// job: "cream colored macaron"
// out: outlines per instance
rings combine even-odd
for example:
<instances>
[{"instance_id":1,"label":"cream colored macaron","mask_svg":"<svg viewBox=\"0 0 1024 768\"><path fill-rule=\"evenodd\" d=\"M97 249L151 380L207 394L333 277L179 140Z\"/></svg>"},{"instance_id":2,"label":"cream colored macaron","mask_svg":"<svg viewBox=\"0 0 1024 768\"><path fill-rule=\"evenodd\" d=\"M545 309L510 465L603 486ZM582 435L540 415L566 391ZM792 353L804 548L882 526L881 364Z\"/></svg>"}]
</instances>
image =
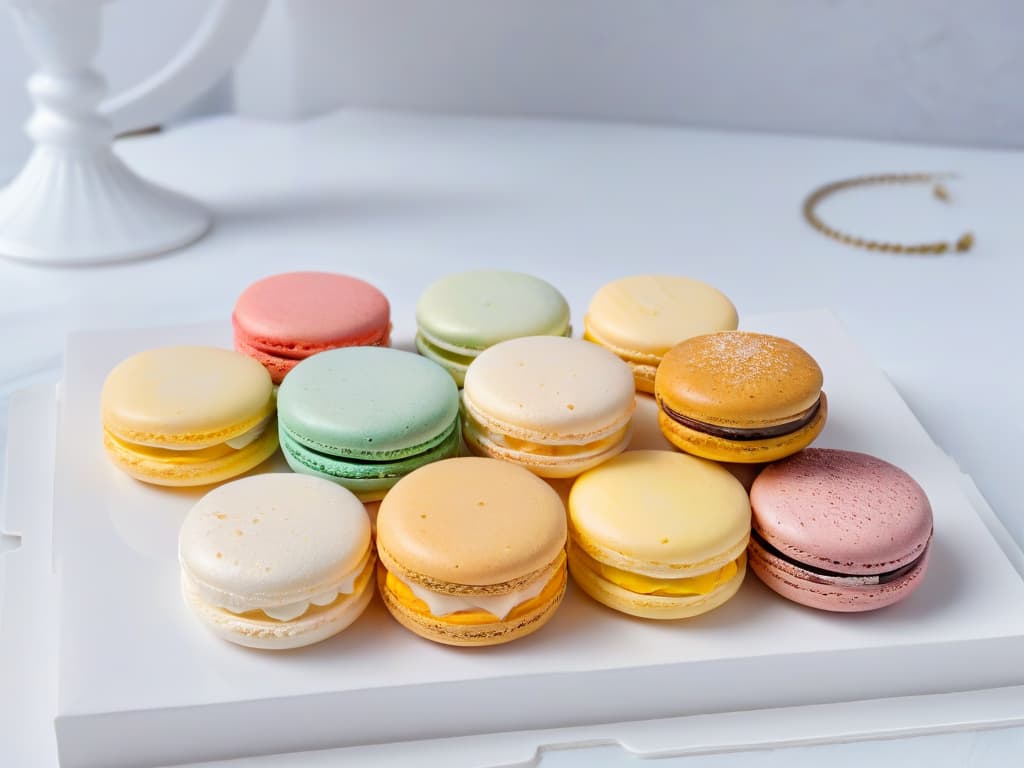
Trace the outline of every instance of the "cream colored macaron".
<instances>
[{"instance_id":1,"label":"cream colored macaron","mask_svg":"<svg viewBox=\"0 0 1024 768\"><path fill-rule=\"evenodd\" d=\"M533 633L551 618L562 599L567 582L565 510L559 495L544 481L523 468L493 459L466 457L435 462L414 471L398 482L381 503L377 519L379 555L378 584L386 606L399 623L424 638L449 645L474 646L504 643Z\"/></svg>"},{"instance_id":2,"label":"cream colored macaron","mask_svg":"<svg viewBox=\"0 0 1024 768\"><path fill-rule=\"evenodd\" d=\"M469 365L462 395L463 426L466 443L473 453L517 463L546 478L572 477L622 452L629 443L636 404L633 377L627 365L612 353L592 343L575 339L539 335L507 341L486 349Z\"/></svg>"},{"instance_id":3,"label":"cream colored macaron","mask_svg":"<svg viewBox=\"0 0 1024 768\"><path fill-rule=\"evenodd\" d=\"M636 275L619 279L605 285L593 296L584 320L585 338L606 347L628 363L634 372L637 390L653 393L655 375L661 359L670 348L687 338L712 332L737 329L738 317L734 305L721 291L706 283L687 277L667 275Z\"/></svg>"},{"instance_id":4,"label":"cream colored macaron","mask_svg":"<svg viewBox=\"0 0 1024 768\"><path fill-rule=\"evenodd\" d=\"M575 581L590 597L616 610L643 618L676 619L694 616L718 607L734 595L742 583L746 568L746 551L751 529L751 511L745 488L728 471L712 462L671 451L629 451L578 477L569 494L569 568Z\"/></svg>"},{"instance_id":5,"label":"cream colored macaron","mask_svg":"<svg viewBox=\"0 0 1024 768\"><path fill-rule=\"evenodd\" d=\"M179 555L183 593L187 604L202 622L219 637L243 646L275 650L296 648L324 640L349 626L364 611L373 594L374 555L369 517L362 503L349 491L325 479L305 475L280 473L256 475L227 483L205 495L189 512L179 533Z\"/></svg>"}]
</instances>

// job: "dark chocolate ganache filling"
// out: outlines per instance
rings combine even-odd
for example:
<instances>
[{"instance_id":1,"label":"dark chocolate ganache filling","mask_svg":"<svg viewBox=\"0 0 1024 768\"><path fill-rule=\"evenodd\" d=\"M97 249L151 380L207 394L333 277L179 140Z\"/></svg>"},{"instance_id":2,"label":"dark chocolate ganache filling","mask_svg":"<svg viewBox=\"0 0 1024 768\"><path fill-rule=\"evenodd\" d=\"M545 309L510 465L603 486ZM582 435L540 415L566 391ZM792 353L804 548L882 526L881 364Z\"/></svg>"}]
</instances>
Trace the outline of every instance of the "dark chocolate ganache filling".
<instances>
[{"instance_id":1,"label":"dark chocolate ganache filling","mask_svg":"<svg viewBox=\"0 0 1024 768\"><path fill-rule=\"evenodd\" d=\"M659 398L659 406L672 420L692 430L713 436L738 441L751 441L781 436L795 432L811 422L817 414L821 404L820 397L812 407L805 411L792 421L777 425L752 428L736 428L710 424L691 418L672 409Z\"/></svg>"},{"instance_id":2,"label":"dark chocolate ganache filling","mask_svg":"<svg viewBox=\"0 0 1024 768\"><path fill-rule=\"evenodd\" d=\"M886 573L860 575L836 572L804 563L779 550L765 540L758 531L752 530L751 537L758 545L768 553L788 563L811 573L830 583L845 583L851 585L878 585L887 583L897 580L916 569L928 551L927 545L919 556L909 563Z\"/></svg>"}]
</instances>

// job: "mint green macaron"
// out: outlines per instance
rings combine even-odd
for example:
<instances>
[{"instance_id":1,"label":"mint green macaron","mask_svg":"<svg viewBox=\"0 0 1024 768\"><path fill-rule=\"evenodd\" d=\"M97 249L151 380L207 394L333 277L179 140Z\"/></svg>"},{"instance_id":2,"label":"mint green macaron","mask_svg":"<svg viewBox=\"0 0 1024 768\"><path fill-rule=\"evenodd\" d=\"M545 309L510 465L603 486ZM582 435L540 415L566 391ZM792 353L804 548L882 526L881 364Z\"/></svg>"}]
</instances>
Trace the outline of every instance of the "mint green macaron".
<instances>
[{"instance_id":1,"label":"mint green macaron","mask_svg":"<svg viewBox=\"0 0 1024 768\"><path fill-rule=\"evenodd\" d=\"M541 279L524 273L496 270L480 270L449 275L431 284L419 299L416 312L418 330L416 344L420 354L444 367L461 388L468 365L484 350L500 342L526 336L567 336L571 334L569 305L558 289Z\"/></svg>"},{"instance_id":2,"label":"mint green macaron","mask_svg":"<svg viewBox=\"0 0 1024 768\"><path fill-rule=\"evenodd\" d=\"M302 361L287 375L278 392L279 434L284 457L294 471L331 479L357 494L364 501L380 499L402 476L432 461L456 456L460 448L458 388L443 368L415 354L394 349L374 347L352 347L323 352Z\"/></svg>"}]
</instances>

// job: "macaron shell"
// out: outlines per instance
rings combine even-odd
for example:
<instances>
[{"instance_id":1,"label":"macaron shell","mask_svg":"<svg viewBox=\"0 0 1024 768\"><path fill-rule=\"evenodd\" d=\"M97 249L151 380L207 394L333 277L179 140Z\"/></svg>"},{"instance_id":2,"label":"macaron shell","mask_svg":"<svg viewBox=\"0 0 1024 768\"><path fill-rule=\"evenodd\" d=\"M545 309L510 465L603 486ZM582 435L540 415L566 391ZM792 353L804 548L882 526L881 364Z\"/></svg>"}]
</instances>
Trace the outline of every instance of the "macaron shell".
<instances>
[{"instance_id":1,"label":"macaron shell","mask_svg":"<svg viewBox=\"0 0 1024 768\"><path fill-rule=\"evenodd\" d=\"M613 354L593 343L563 337L535 336L503 342L487 349L474 360L466 374L463 398L464 405L484 426L512 437L538 442L583 444L622 429L631 417L635 406L635 385L629 367Z\"/></svg>"},{"instance_id":2,"label":"macaron shell","mask_svg":"<svg viewBox=\"0 0 1024 768\"><path fill-rule=\"evenodd\" d=\"M453 423L449 433L437 444L422 453L391 461L369 462L333 457L312 450L298 442L285 429L280 432L281 447L287 463L295 472L309 474L338 483L354 493L364 502L382 499L401 477L428 463L456 456L460 448L460 430L457 423Z\"/></svg>"},{"instance_id":3,"label":"macaron shell","mask_svg":"<svg viewBox=\"0 0 1024 768\"><path fill-rule=\"evenodd\" d=\"M329 589L356 569L371 547L371 526L366 510L354 495L333 483L304 474L270 473L243 478L210 491L193 506L181 526L179 537L179 555L182 567L195 582L225 601L220 605L239 611L309 599Z\"/></svg>"},{"instance_id":4,"label":"macaron shell","mask_svg":"<svg viewBox=\"0 0 1024 768\"><path fill-rule=\"evenodd\" d=\"M692 338L675 346L666 353L656 375L655 388L659 401L680 413L702 422L726 427L747 428L785 424L812 408L817 400L823 383L822 371L815 360L795 343L778 337L743 331L726 331Z\"/></svg>"},{"instance_id":5,"label":"macaron shell","mask_svg":"<svg viewBox=\"0 0 1024 768\"><path fill-rule=\"evenodd\" d=\"M509 584L510 592L518 580L535 577L537 573L549 567L565 547L566 527L564 507L558 494L548 484L520 466L485 458L461 457L432 463L404 477L383 500L377 516L377 543L383 563L399 575L436 587L451 584L484 586Z\"/></svg>"},{"instance_id":6,"label":"macaron shell","mask_svg":"<svg viewBox=\"0 0 1024 768\"><path fill-rule=\"evenodd\" d=\"M287 374L302 360L300 359L279 356L266 352L248 344L246 340L236 334L234 341L235 350L252 358L261 364L270 373L273 383L279 385ZM387 347L390 343L390 332L383 339L372 345ZM324 347L320 349L313 349L307 356L321 352L335 347Z\"/></svg>"},{"instance_id":7,"label":"macaron shell","mask_svg":"<svg viewBox=\"0 0 1024 768\"><path fill-rule=\"evenodd\" d=\"M282 384L278 393L279 420L283 428L296 440L317 451L334 456L371 461L391 461L419 454L435 445L442 436L447 435L458 415L459 405L458 388L442 368L418 355L388 348L351 347L328 351L307 359L293 369Z\"/></svg>"},{"instance_id":8,"label":"macaron shell","mask_svg":"<svg viewBox=\"0 0 1024 768\"><path fill-rule=\"evenodd\" d=\"M260 618L255 614L238 615L205 603L194 589L183 580L182 589L185 602L204 625L220 638L245 647L268 650L288 650L307 646L327 639L347 628L365 611L375 593L373 577L374 561L372 557L366 572L357 580L355 593L327 606L315 609L293 621L283 622Z\"/></svg>"},{"instance_id":9,"label":"macaron shell","mask_svg":"<svg viewBox=\"0 0 1024 768\"><path fill-rule=\"evenodd\" d=\"M487 646L505 643L527 636L544 626L553 616L563 599L567 585L567 574L564 564L556 576L559 580L557 589L551 599L514 619L483 624L461 625L439 618L414 612L397 599L386 584L386 570L382 565L377 572L378 588L385 605L396 620L407 629L424 638L441 644L464 647Z\"/></svg>"},{"instance_id":10,"label":"macaron shell","mask_svg":"<svg viewBox=\"0 0 1024 768\"><path fill-rule=\"evenodd\" d=\"M595 560L623 570L661 578L680 578L711 572L739 558L745 550L750 532L750 507L745 489L727 470L711 462L669 451L630 451L578 477L569 495L569 522L572 542Z\"/></svg>"},{"instance_id":11,"label":"macaron shell","mask_svg":"<svg viewBox=\"0 0 1024 768\"><path fill-rule=\"evenodd\" d=\"M915 568L898 579L878 585L857 585L825 584L813 573L792 564L765 550L755 539L751 539L749 550L750 567L761 581L774 592L794 602L816 609L840 612L857 612L873 610L891 605L908 597L922 582L926 572L931 548L926 548L921 560Z\"/></svg>"},{"instance_id":12,"label":"macaron shell","mask_svg":"<svg viewBox=\"0 0 1024 768\"><path fill-rule=\"evenodd\" d=\"M573 545L569 548L569 565L574 581L589 596L603 605L626 614L647 619L670 620L688 618L710 611L722 605L735 595L742 584L746 571L746 556L741 554L737 574L711 592L703 595L679 596L663 596L638 594L625 589L602 577L592 569L583 564Z\"/></svg>"},{"instance_id":13,"label":"macaron shell","mask_svg":"<svg viewBox=\"0 0 1024 768\"><path fill-rule=\"evenodd\" d=\"M322 350L335 347L378 343L387 336L390 323L390 307L387 299L377 288L366 282L346 275L321 272L291 272L268 277L251 284L237 300L233 315L233 322L237 333L246 345L278 357L303 358Z\"/></svg>"},{"instance_id":14,"label":"macaron shell","mask_svg":"<svg viewBox=\"0 0 1024 768\"><path fill-rule=\"evenodd\" d=\"M468 355L503 341L524 336L545 335L563 336L569 328L569 307L564 297L553 286L539 278L524 273L496 270L481 270L449 275L429 285L417 304L416 317L419 330L433 346L459 354Z\"/></svg>"},{"instance_id":15,"label":"macaron shell","mask_svg":"<svg viewBox=\"0 0 1024 768\"><path fill-rule=\"evenodd\" d=\"M222 445L196 451L151 448L124 442L104 429L103 442L106 453L114 465L136 479L148 483L172 487L189 487L218 483L238 476L256 467L274 454L278 446L277 421L271 421L257 440L238 450Z\"/></svg>"},{"instance_id":16,"label":"macaron shell","mask_svg":"<svg viewBox=\"0 0 1024 768\"><path fill-rule=\"evenodd\" d=\"M828 403L825 393L821 392L818 410L810 422L794 432L760 440L732 440L698 431L677 422L660 410L658 416L659 425L664 435L674 446L687 453L714 461L751 464L777 461L805 449L819 436L825 425L828 415Z\"/></svg>"},{"instance_id":17,"label":"macaron shell","mask_svg":"<svg viewBox=\"0 0 1024 768\"><path fill-rule=\"evenodd\" d=\"M620 279L604 285L592 299L585 319L586 331L595 341L624 352L625 359L653 356L656 362L669 348L689 337L715 332L736 329L738 318L734 305L723 293L706 283L686 277L663 275L637 275Z\"/></svg>"},{"instance_id":18,"label":"macaron shell","mask_svg":"<svg viewBox=\"0 0 1024 768\"><path fill-rule=\"evenodd\" d=\"M930 540L933 524L931 507L925 492L906 472L882 459L858 452L830 449L810 449L791 458L765 468L754 483L750 493L754 514L754 527L768 543L784 554L808 566L853 575L886 573L911 563L922 554Z\"/></svg>"},{"instance_id":19,"label":"macaron shell","mask_svg":"<svg viewBox=\"0 0 1024 768\"><path fill-rule=\"evenodd\" d=\"M458 354L433 345L418 332L415 337L415 343L418 353L441 366L451 375L457 386L461 388L464 383L465 375L469 365L476 357Z\"/></svg>"},{"instance_id":20,"label":"macaron shell","mask_svg":"<svg viewBox=\"0 0 1024 768\"><path fill-rule=\"evenodd\" d=\"M124 360L107 375L101 395L101 417L105 429L126 442L159 447L192 449L213 446L244 434L274 412L273 385L269 374L258 362L238 352L210 347L181 346L148 350Z\"/></svg>"}]
</instances>

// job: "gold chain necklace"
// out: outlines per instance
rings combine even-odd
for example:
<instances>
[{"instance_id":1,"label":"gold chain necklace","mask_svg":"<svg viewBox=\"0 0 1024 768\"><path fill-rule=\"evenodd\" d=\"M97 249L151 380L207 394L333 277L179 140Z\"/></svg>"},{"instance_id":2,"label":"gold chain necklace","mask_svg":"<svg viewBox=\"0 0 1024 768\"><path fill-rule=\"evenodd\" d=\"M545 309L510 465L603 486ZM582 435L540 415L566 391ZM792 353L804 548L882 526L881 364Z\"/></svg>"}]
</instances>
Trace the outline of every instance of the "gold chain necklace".
<instances>
[{"instance_id":1,"label":"gold chain necklace","mask_svg":"<svg viewBox=\"0 0 1024 768\"><path fill-rule=\"evenodd\" d=\"M804 201L803 214L810 225L823 234L837 241L861 248L886 252L914 254L941 254L951 250L967 252L975 241L972 233L966 233L953 243L942 241L926 243L904 244L873 240L848 234L829 226L818 215L815 208L826 197L838 191L855 187L885 184L912 184L921 183L933 185L932 192L935 197L945 202L949 202L950 194L940 180L951 177L947 175L921 173L899 173L862 176L829 183L813 191Z\"/></svg>"}]
</instances>

